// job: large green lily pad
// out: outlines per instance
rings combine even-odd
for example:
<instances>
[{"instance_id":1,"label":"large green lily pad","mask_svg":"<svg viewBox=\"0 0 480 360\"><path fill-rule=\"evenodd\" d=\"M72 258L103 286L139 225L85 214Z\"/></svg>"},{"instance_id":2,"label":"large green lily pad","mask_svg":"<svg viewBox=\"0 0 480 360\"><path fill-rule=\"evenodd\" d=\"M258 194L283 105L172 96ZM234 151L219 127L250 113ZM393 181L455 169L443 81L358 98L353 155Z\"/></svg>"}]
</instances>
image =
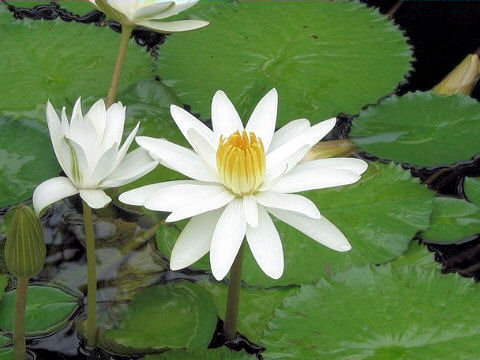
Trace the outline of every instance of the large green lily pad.
<instances>
[{"instance_id":1,"label":"large green lily pad","mask_svg":"<svg viewBox=\"0 0 480 360\"><path fill-rule=\"evenodd\" d=\"M2 159L0 163L0 207L16 204L26 200L31 197L36 186L41 182L52 177L58 176L60 168L54 154L48 133L45 127L32 120L21 120L17 121L6 117L0 117L0 158Z\"/></svg>"},{"instance_id":2,"label":"large green lily pad","mask_svg":"<svg viewBox=\"0 0 480 360\"><path fill-rule=\"evenodd\" d=\"M68 324L72 316L79 309L79 296L65 291L56 287L36 285L29 285L28 290L25 327L27 336L40 336L50 334L63 328ZM16 289L6 293L4 297L0 302L0 330L12 334L15 308Z\"/></svg>"},{"instance_id":3,"label":"large green lily pad","mask_svg":"<svg viewBox=\"0 0 480 360\"><path fill-rule=\"evenodd\" d=\"M425 231L420 234L425 241L433 243L457 243L466 240L476 234L480 234L480 207L474 204L468 202L462 199L443 197L435 198L431 221L431 226Z\"/></svg>"},{"instance_id":4,"label":"large green lily pad","mask_svg":"<svg viewBox=\"0 0 480 360\"><path fill-rule=\"evenodd\" d=\"M390 263L392 266L399 267L410 267L414 266L421 267L427 269L437 269L437 270L441 268L441 264L435 261L435 254L427 249L427 245L417 242L419 241L412 241L409 246L406 252L401 255Z\"/></svg>"},{"instance_id":5,"label":"large green lily pad","mask_svg":"<svg viewBox=\"0 0 480 360\"><path fill-rule=\"evenodd\" d=\"M0 50L8 55L0 58L1 93L9 95L0 97L0 109L4 114L21 112L37 119L45 120L45 105L48 99L57 107L72 106L78 97L89 98L91 102L106 96L112 74L119 45L120 35L105 27L75 23L68 23L60 20L52 21L12 20L0 27ZM120 86L120 91L142 79L152 78L155 69L152 57L131 40L128 49L128 55L125 61Z\"/></svg>"},{"instance_id":6,"label":"large green lily pad","mask_svg":"<svg viewBox=\"0 0 480 360\"><path fill-rule=\"evenodd\" d=\"M178 350L169 351L158 355L147 355L143 360L190 360L194 359L211 360L251 360L255 359L255 355L248 354L245 352L238 352L230 350L226 348L217 348L219 349L196 350L192 351Z\"/></svg>"},{"instance_id":7,"label":"large green lily pad","mask_svg":"<svg viewBox=\"0 0 480 360\"><path fill-rule=\"evenodd\" d=\"M168 85L173 87L184 102L192 106L193 112L199 112L203 118L209 118L211 98L216 90L223 89L236 105L242 118L246 120L255 105L265 93L273 87L277 88L280 97L278 126L300 117L306 117L315 123L343 112L355 114L366 104L371 103L392 92L410 69L411 51L406 39L394 24L376 10L358 2L308 1L285 1L281 2L261 1L248 1L234 2L217 0L201 2L190 11L190 17L208 20L211 24L202 30L174 34L167 39L159 55L159 68L162 79Z\"/></svg>"},{"instance_id":8,"label":"large green lily pad","mask_svg":"<svg viewBox=\"0 0 480 360\"><path fill-rule=\"evenodd\" d=\"M244 259L243 280L252 285L258 285L266 287L299 284L315 283L322 278L356 265L379 264L391 261L406 251L411 240L417 232L428 229L432 205L433 193L399 166L376 163L369 163L369 169L363 176L361 181L353 185L309 192L305 194L315 202L321 213L341 230L352 244L352 250L346 253L335 252L319 244L283 222L275 221L275 225L280 233L284 249L285 269L283 276L278 280L273 280L264 275L256 263L247 246ZM173 228L166 232L159 231L157 235L157 244L169 256L168 250L172 248L178 232ZM206 270L210 269L208 255L194 265Z\"/></svg>"},{"instance_id":9,"label":"large green lily pad","mask_svg":"<svg viewBox=\"0 0 480 360\"><path fill-rule=\"evenodd\" d=\"M477 140L480 136L480 129L478 125L480 118L480 103L470 97L462 95L444 96L437 95L432 92L415 92L399 97L388 98L377 105L371 106L364 110L353 123L351 134L355 143L364 150L378 157L391 160L400 163L406 163L423 166L438 166L467 160L480 152L480 144Z\"/></svg>"},{"instance_id":10,"label":"large green lily pad","mask_svg":"<svg viewBox=\"0 0 480 360\"><path fill-rule=\"evenodd\" d=\"M209 293L196 284L188 282L180 282L168 284L164 286L153 286L138 292L120 316L119 322L112 329L106 330L100 335L100 345L107 349L117 353L124 353L137 354L153 352L168 349L206 349L213 336L217 321L215 307Z\"/></svg>"},{"instance_id":11,"label":"large green lily pad","mask_svg":"<svg viewBox=\"0 0 480 360\"><path fill-rule=\"evenodd\" d=\"M478 355L478 342L480 338L480 319L464 309L476 309L480 290L474 282L456 275L442 275L438 271L412 267L398 269L388 266L356 268L339 275L328 281L321 281L315 286L303 286L298 295L286 299L283 308L277 312L264 339L267 347L264 359L357 359L432 359L439 360L462 359L475 359Z\"/></svg>"},{"instance_id":12,"label":"large green lily pad","mask_svg":"<svg viewBox=\"0 0 480 360\"><path fill-rule=\"evenodd\" d=\"M480 178L466 177L464 180L464 191L466 196L469 201L477 205L478 206L480 206Z\"/></svg>"}]
</instances>

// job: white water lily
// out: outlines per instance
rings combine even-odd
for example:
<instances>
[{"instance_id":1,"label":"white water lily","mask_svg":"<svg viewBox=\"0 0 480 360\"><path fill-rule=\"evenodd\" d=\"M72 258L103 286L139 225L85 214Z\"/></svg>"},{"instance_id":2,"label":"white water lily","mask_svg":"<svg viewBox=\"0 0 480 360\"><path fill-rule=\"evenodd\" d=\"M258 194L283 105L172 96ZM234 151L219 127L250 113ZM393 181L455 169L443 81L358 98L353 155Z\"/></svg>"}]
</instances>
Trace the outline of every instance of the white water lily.
<instances>
[{"instance_id":1,"label":"white water lily","mask_svg":"<svg viewBox=\"0 0 480 360\"><path fill-rule=\"evenodd\" d=\"M98 8L124 25L140 25L160 32L167 33L186 31L197 29L210 24L206 21L198 20L180 20L167 22L161 21L167 18L178 14L183 11L188 9L196 4L200 0L88 0Z\"/></svg>"},{"instance_id":2,"label":"white water lily","mask_svg":"<svg viewBox=\"0 0 480 360\"><path fill-rule=\"evenodd\" d=\"M139 122L129 135L122 146L120 146L124 127L126 109L121 102L116 103L106 109L104 101L100 100L93 105L87 114L82 115L80 97L74 106L70 122L67 117L65 108L62 109L61 122L50 101L47 104L46 113L49 131L54 151L60 165L67 177L60 176L45 181L36 188L33 195L33 205L37 214L51 204L66 197L78 194L92 208L102 208L112 200L103 190L124 185L137 179L154 169L158 163L144 150L140 148L126 154L139 128Z\"/></svg>"},{"instance_id":3,"label":"white water lily","mask_svg":"<svg viewBox=\"0 0 480 360\"><path fill-rule=\"evenodd\" d=\"M194 180L181 180L149 185L123 193L119 199L124 203L142 206L152 210L171 212L165 221L172 222L192 217L175 243L171 256L170 267L175 270L187 267L209 252L212 272L216 279L221 280L226 276L245 237L253 255L261 269L270 277L276 279L282 275L284 267L283 251L281 241L270 215L292 226L318 242L332 249L343 252L352 249L348 241L334 225L321 215L314 203L306 197L292 193L356 183L367 168L367 163L360 159L348 158L332 158L299 163L311 147L331 131L337 119L326 120L312 127L307 119L294 120L275 132L278 97L274 88L256 106L245 128L236 110L223 91L217 91L212 102L212 117L213 131L185 110L175 105L171 105L171 114L177 125L194 150L174 144L166 140L147 137L137 137L135 141L163 165L185 175Z\"/></svg>"}]
</instances>

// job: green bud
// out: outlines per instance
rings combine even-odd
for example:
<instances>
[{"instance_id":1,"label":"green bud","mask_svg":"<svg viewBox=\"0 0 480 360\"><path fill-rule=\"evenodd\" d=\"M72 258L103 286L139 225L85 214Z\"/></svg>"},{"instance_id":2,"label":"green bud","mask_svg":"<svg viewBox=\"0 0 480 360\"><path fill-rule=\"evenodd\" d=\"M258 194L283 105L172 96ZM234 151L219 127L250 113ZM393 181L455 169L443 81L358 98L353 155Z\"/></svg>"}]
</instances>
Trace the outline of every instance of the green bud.
<instances>
[{"instance_id":1,"label":"green bud","mask_svg":"<svg viewBox=\"0 0 480 360\"><path fill-rule=\"evenodd\" d=\"M8 227L7 236L4 253L5 255L5 261L8 271L17 278L28 278L33 277L41 271L44 265L46 258L46 246L45 246L43 229L33 210L29 206L21 205L16 210Z\"/></svg>"}]
</instances>

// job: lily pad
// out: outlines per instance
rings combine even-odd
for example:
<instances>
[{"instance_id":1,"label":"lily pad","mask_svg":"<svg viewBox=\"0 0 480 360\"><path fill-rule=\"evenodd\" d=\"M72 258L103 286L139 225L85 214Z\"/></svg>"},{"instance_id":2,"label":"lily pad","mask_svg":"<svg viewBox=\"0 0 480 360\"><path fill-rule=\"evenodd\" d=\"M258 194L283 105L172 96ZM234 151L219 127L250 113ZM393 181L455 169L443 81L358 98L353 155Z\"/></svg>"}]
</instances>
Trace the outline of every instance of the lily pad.
<instances>
[{"instance_id":1,"label":"lily pad","mask_svg":"<svg viewBox=\"0 0 480 360\"><path fill-rule=\"evenodd\" d=\"M0 274L0 300L2 299L5 293L5 289L7 286L9 282L9 280L7 276L6 275Z\"/></svg>"},{"instance_id":2,"label":"lily pad","mask_svg":"<svg viewBox=\"0 0 480 360\"><path fill-rule=\"evenodd\" d=\"M468 200L478 206L480 206L480 178L465 177L464 182L464 191L466 196Z\"/></svg>"},{"instance_id":3,"label":"lily pad","mask_svg":"<svg viewBox=\"0 0 480 360\"><path fill-rule=\"evenodd\" d=\"M41 182L52 177L58 176L60 168L54 154L48 133L45 127L32 120L20 120L16 121L6 117L0 117L0 155L1 160L0 167L0 207L17 204L30 198L36 186Z\"/></svg>"},{"instance_id":4,"label":"lily pad","mask_svg":"<svg viewBox=\"0 0 480 360\"><path fill-rule=\"evenodd\" d=\"M3 360L9 360L14 359L14 353L12 348L7 348L3 349L0 349L0 358Z\"/></svg>"},{"instance_id":5,"label":"lily pad","mask_svg":"<svg viewBox=\"0 0 480 360\"><path fill-rule=\"evenodd\" d=\"M376 10L358 2L308 1L285 1L281 2L259 1L238 1L202 1L190 11L190 17L208 20L211 25L198 31L178 33L168 37L159 55L159 69L163 82L174 89L183 101L188 104L205 119L210 117L210 105L214 91L223 89L237 106L244 121L261 97L274 86L280 94L278 126L300 117L307 117L314 123L335 116L341 112L356 114L364 104L372 103L392 92L410 69L411 50L404 36L388 18L379 14Z\"/></svg>"},{"instance_id":6,"label":"lily pad","mask_svg":"<svg viewBox=\"0 0 480 360\"><path fill-rule=\"evenodd\" d=\"M238 352L230 350L226 348L217 348L219 349L197 350L193 351L175 350L156 355L147 355L143 360L190 360L194 359L213 360L251 360L255 359L255 356L244 352Z\"/></svg>"},{"instance_id":7,"label":"lily pad","mask_svg":"<svg viewBox=\"0 0 480 360\"><path fill-rule=\"evenodd\" d=\"M119 322L114 328L104 331L100 336L100 345L108 350L124 353L137 354L152 352L168 349L206 349L213 336L217 321L215 307L209 293L196 284L188 282L181 282L159 286L149 287L137 293L121 315Z\"/></svg>"},{"instance_id":8,"label":"lily pad","mask_svg":"<svg viewBox=\"0 0 480 360\"><path fill-rule=\"evenodd\" d=\"M390 266L356 268L334 277L328 281L322 280L315 286L303 286L298 295L286 299L282 310L277 312L264 339L267 346L265 359L291 358L296 359L427 359L443 360L456 359L475 359L478 355L478 342L480 338L480 319L464 309L476 308L480 289L474 282L456 275L442 275L438 271L412 267L397 269Z\"/></svg>"},{"instance_id":9,"label":"lily pad","mask_svg":"<svg viewBox=\"0 0 480 360\"><path fill-rule=\"evenodd\" d=\"M48 99L56 106L72 106L78 97L90 98L92 102L102 97L106 96L113 70L121 36L107 28L77 23L68 23L60 20L52 21L11 20L9 24L0 26L0 50L10 55L0 58L1 93L9 95L0 98L0 108L3 114L20 112L44 121L45 117L45 105ZM128 47L128 54L123 68L120 92L142 79L153 78L155 68L153 59L146 51L131 41Z\"/></svg>"},{"instance_id":10,"label":"lily pad","mask_svg":"<svg viewBox=\"0 0 480 360\"><path fill-rule=\"evenodd\" d=\"M431 226L419 235L426 241L432 243L457 243L470 240L469 237L480 233L480 207L465 200L445 197L435 198L431 221Z\"/></svg>"},{"instance_id":11,"label":"lily pad","mask_svg":"<svg viewBox=\"0 0 480 360\"><path fill-rule=\"evenodd\" d=\"M0 335L0 348L10 344L12 344L12 339L9 337L5 336L1 334Z\"/></svg>"},{"instance_id":12,"label":"lily pad","mask_svg":"<svg viewBox=\"0 0 480 360\"><path fill-rule=\"evenodd\" d=\"M59 330L67 326L73 315L79 309L79 296L65 291L57 287L36 285L29 285L27 297L26 322L26 335L32 337L46 335ZM7 292L4 297L0 302L0 330L12 334L15 308L16 290L12 290Z\"/></svg>"},{"instance_id":13,"label":"lily pad","mask_svg":"<svg viewBox=\"0 0 480 360\"><path fill-rule=\"evenodd\" d=\"M267 323L274 318L274 314L281 306L285 298L297 294L299 289L296 287L265 289L253 289L242 287L240 294L240 302L238 322L238 331L245 336L251 341L261 344L264 333L267 327ZM205 281L198 283L210 292L214 300L218 316L224 320L225 315L228 286L223 283L216 283Z\"/></svg>"},{"instance_id":14,"label":"lily pad","mask_svg":"<svg viewBox=\"0 0 480 360\"><path fill-rule=\"evenodd\" d=\"M336 188L309 192L305 194L316 204L322 214L339 228L351 243L353 248L349 252L341 253L326 248L283 222L275 220L275 224L283 243L285 270L283 276L278 280L272 280L262 273L247 246L244 258L243 279L250 285L257 285L265 287L315 283L323 277L327 276L353 266L371 264L382 264L391 261L406 251L411 240L417 232L428 229L432 205L433 193L399 166L376 163L370 163L368 171L357 184ZM172 230L167 237L157 233L157 242L167 241L169 245L159 246L164 250L171 249L176 238ZM191 267L210 270L208 255Z\"/></svg>"},{"instance_id":15,"label":"lily pad","mask_svg":"<svg viewBox=\"0 0 480 360\"><path fill-rule=\"evenodd\" d=\"M380 158L392 160L398 163L406 163L422 166L438 166L467 160L480 152L480 144L477 140L480 136L480 129L478 125L480 118L480 103L470 97L462 95L441 96L431 92L415 92L399 97L388 98L377 105L370 106L360 114L358 118L354 120L351 133L354 141L360 148Z\"/></svg>"},{"instance_id":16,"label":"lily pad","mask_svg":"<svg viewBox=\"0 0 480 360\"><path fill-rule=\"evenodd\" d=\"M419 241L412 241L409 246L406 252L391 262L391 265L397 267L418 266L427 269L441 269L441 264L435 261L435 257L434 253L429 251L426 245L418 242Z\"/></svg>"}]
</instances>

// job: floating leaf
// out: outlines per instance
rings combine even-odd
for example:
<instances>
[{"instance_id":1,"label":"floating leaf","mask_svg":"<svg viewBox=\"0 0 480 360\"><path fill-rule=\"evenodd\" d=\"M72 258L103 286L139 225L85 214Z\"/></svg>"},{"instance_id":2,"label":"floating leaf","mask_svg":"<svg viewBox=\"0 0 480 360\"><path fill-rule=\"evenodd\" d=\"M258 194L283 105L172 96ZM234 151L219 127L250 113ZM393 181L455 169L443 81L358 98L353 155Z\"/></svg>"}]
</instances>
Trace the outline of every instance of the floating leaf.
<instances>
[{"instance_id":1,"label":"floating leaf","mask_svg":"<svg viewBox=\"0 0 480 360\"><path fill-rule=\"evenodd\" d=\"M208 20L211 25L199 31L175 34L167 39L159 55L159 67L162 80L176 91L182 100L205 118L209 118L211 98L216 90L223 89L237 106L241 116L245 121L259 99L274 86L279 92L279 126L299 117L307 117L315 123L343 112L355 114L362 107L393 91L409 70L411 58L410 48L402 34L390 21L375 10L357 2L327 2L315 1L293 2L245 1L239 2L217 1L204 1L190 11L193 17Z\"/></svg>"},{"instance_id":2,"label":"floating leaf","mask_svg":"<svg viewBox=\"0 0 480 360\"><path fill-rule=\"evenodd\" d=\"M364 150L378 157L391 160L400 163L406 163L422 166L439 166L469 159L480 152L480 144L477 140L480 136L480 103L470 97L462 95L442 96L429 92L415 92L399 97L388 98L377 105L371 106L364 110L353 123L351 134L355 143Z\"/></svg>"},{"instance_id":3,"label":"floating leaf","mask_svg":"<svg viewBox=\"0 0 480 360\"><path fill-rule=\"evenodd\" d=\"M264 359L279 359L283 358L302 359L432 359L438 360L461 359L475 359L478 355L478 342L480 338L480 319L464 309L476 309L480 290L474 282L456 275L442 275L436 270L427 270L416 267L395 268L388 266L373 268L356 268L341 274L328 281L321 281L315 286L303 286L298 295L286 299L282 310L277 312L275 318L269 325L269 330L264 339L267 347Z\"/></svg>"},{"instance_id":4,"label":"floating leaf","mask_svg":"<svg viewBox=\"0 0 480 360\"><path fill-rule=\"evenodd\" d=\"M261 343L268 322L273 319L275 313L281 306L285 298L294 295L298 293L298 287L283 288L279 288L266 289L256 289L242 288L240 295L240 304L238 322L238 331L252 341L256 343ZM215 303L219 317L224 319L226 309L227 293L228 288L224 283L203 281L198 284L203 287L211 293Z\"/></svg>"},{"instance_id":5,"label":"floating leaf","mask_svg":"<svg viewBox=\"0 0 480 360\"><path fill-rule=\"evenodd\" d=\"M5 360L9 360L14 359L14 355L13 350L12 348L7 348L5 349L0 349L0 359Z\"/></svg>"},{"instance_id":6,"label":"floating leaf","mask_svg":"<svg viewBox=\"0 0 480 360\"><path fill-rule=\"evenodd\" d=\"M238 352L227 349L228 348L223 348L190 351L178 350L169 351L158 355L147 355L143 360L190 360L194 359L211 360L251 360L255 359L255 356L244 352Z\"/></svg>"},{"instance_id":7,"label":"floating leaf","mask_svg":"<svg viewBox=\"0 0 480 360\"><path fill-rule=\"evenodd\" d=\"M478 206L480 206L480 178L478 178L466 177L464 181L464 190L465 194L469 201L473 203Z\"/></svg>"},{"instance_id":8,"label":"floating leaf","mask_svg":"<svg viewBox=\"0 0 480 360\"><path fill-rule=\"evenodd\" d=\"M9 95L0 97L0 109L4 114L21 112L37 119L45 120L45 105L48 99L57 107L72 105L79 96L95 100L106 95L111 78L118 49L120 35L104 27L59 21L13 21L9 24L0 26L0 50L10 55L0 58L1 93ZM131 40L128 49L128 54L123 68L120 86L121 91L139 80L153 77L154 67L153 58Z\"/></svg>"},{"instance_id":9,"label":"floating leaf","mask_svg":"<svg viewBox=\"0 0 480 360\"><path fill-rule=\"evenodd\" d=\"M431 226L425 231L420 234L425 241L433 243L458 243L467 238L480 233L480 207L461 199L450 198L446 197L435 198L431 219Z\"/></svg>"},{"instance_id":10,"label":"floating leaf","mask_svg":"<svg viewBox=\"0 0 480 360\"><path fill-rule=\"evenodd\" d=\"M52 177L58 176L60 168L53 152L52 147L48 133L46 129L35 121L31 120L23 120L15 121L5 117L0 117L0 155L1 160L0 167L0 207L16 204L26 200L32 196L34 188L41 182Z\"/></svg>"},{"instance_id":11,"label":"floating leaf","mask_svg":"<svg viewBox=\"0 0 480 360\"><path fill-rule=\"evenodd\" d=\"M147 288L139 292L128 305L122 314L119 323L113 329L107 330L99 336L100 345L111 351L132 354L153 352L166 349L206 349L213 336L217 321L215 307L209 293L196 284L188 282L182 282Z\"/></svg>"},{"instance_id":12,"label":"floating leaf","mask_svg":"<svg viewBox=\"0 0 480 360\"><path fill-rule=\"evenodd\" d=\"M77 310L79 306L79 296L68 293L60 288L49 286L29 285L27 298L26 321L26 336L40 336L50 334L63 328L67 325L73 315ZM9 333L13 332L13 326L15 307L16 289L6 293L4 297L0 302L0 330Z\"/></svg>"},{"instance_id":13,"label":"floating leaf","mask_svg":"<svg viewBox=\"0 0 480 360\"><path fill-rule=\"evenodd\" d=\"M7 276L6 275L0 274L0 300L2 299L5 293L5 290L9 282L9 280Z\"/></svg>"},{"instance_id":14,"label":"floating leaf","mask_svg":"<svg viewBox=\"0 0 480 360\"><path fill-rule=\"evenodd\" d=\"M409 246L406 252L391 262L392 266L399 267L414 266L418 266L427 269L440 269L441 267L440 263L436 262L434 253L433 253L428 250L426 245L422 244L417 241L412 241Z\"/></svg>"},{"instance_id":15,"label":"floating leaf","mask_svg":"<svg viewBox=\"0 0 480 360\"><path fill-rule=\"evenodd\" d=\"M0 348L10 344L12 344L12 339L8 337L1 334L0 335Z\"/></svg>"},{"instance_id":16,"label":"floating leaf","mask_svg":"<svg viewBox=\"0 0 480 360\"><path fill-rule=\"evenodd\" d=\"M353 248L349 252L341 253L329 249L282 222L274 221L282 239L285 262L285 272L279 280L272 280L262 273L247 246L245 254L242 279L251 285L259 285L264 287L314 283L323 277L356 265L379 264L391 261L406 251L410 241L418 231L427 229L432 208L433 193L399 166L370 163L368 172L362 176L362 180L354 185L316 191L306 193L307 197L314 201L322 214L340 229L351 243ZM171 249L176 238L172 230L168 236L161 238L157 233L157 242L165 241L170 244L160 247L165 250ZM208 255L193 266L209 270Z\"/></svg>"}]
</instances>

